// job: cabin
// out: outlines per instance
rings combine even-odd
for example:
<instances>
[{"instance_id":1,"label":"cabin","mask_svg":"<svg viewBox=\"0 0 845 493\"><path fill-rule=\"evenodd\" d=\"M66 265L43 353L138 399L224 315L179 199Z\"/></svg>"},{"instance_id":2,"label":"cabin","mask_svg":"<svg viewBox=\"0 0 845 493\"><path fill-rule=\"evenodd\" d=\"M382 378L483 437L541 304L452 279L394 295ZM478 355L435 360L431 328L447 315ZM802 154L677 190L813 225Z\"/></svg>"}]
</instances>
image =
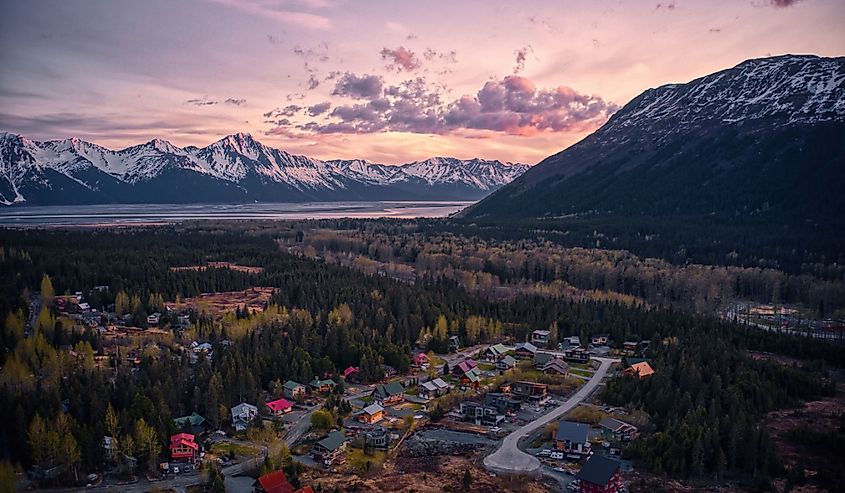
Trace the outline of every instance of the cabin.
<instances>
[{"instance_id":1,"label":"cabin","mask_svg":"<svg viewBox=\"0 0 845 493\"><path fill-rule=\"evenodd\" d=\"M329 379L324 379L322 380L315 377L309 384L313 392L326 393L331 392L334 388L336 384L333 380Z\"/></svg>"},{"instance_id":2,"label":"cabin","mask_svg":"<svg viewBox=\"0 0 845 493\"><path fill-rule=\"evenodd\" d=\"M629 441L636 438L638 431L637 427L614 418L610 417L606 417L599 422L599 424L605 437L625 441Z\"/></svg>"},{"instance_id":3,"label":"cabin","mask_svg":"<svg viewBox=\"0 0 845 493\"><path fill-rule=\"evenodd\" d=\"M639 342L637 341L624 341L623 344L623 349L626 353L631 354L635 354L639 348Z\"/></svg>"},{"instance_id":4,"label":"cabin","mask_svg":"<svg viewBox=\"0 0 845 493\"><path fill-rule=\"evenodd\" d=\"M174 422L179 430L190 430L194 435L198 435L202 433L206 430L207 420L202 416L194 412L191 415L175 418Z\"/></svg>"},{"instance_id":5,"label":"cabin","mask_svg":"<svg viewBox=\"0 0 845 493\"><path fill-rule=\"evenodd\" d=\"M266 403L266 404L271 414L278 417L283 415L292 411L293 407L292 403L286 399L282 398Z\"/></svg>"},{"instance_id":6,"label":"cabin","mask_svg":"<svg viewBox=\"0 0 845 493\"><path fill-rule=\"evenodd\" d=\"M373 401L382 406L388 406L400 403L404 400L404 388L400 382L391 382L390 383L378 385L372 392Z\"/></svg>"},{"instance_id":7,"label":"cabin","mask_svg":"<svg viewBox=\"0 0 845 493\"><path fill-rule=\"evenodd\" d=\"M499 412L498 408L471 401L465 401L460 404L460 411L461 418L465 421L471 422L477 425L492 426L498 426L505 418L504 414Z\"/></svg>"},{"instance_id":8,"label":"cabin","mask_svg":"<svg viewBox=\"0 0 845 493\"><path fill-rule=\"evenodd\" d=\"M307 390L305 386L299 383L292 380L287 380L283 387L283 393L284 397L288 399L295 400L305 395Z\"/></svg>"},{"instance_id":9,"label":"cabin","mask_svg":"<svg viewBox=\"0 0 845 493\"><path fill-rule=\"evenodd\" d=\"M418 386L418 396L424 399L430 399L439 397L449 392L450 386L441 378L437 378L423 383Z\"/></svg>"},{"instance_id":10,"label":"cabin","mask_svg":"<svg viewBox=\"0 0 845 493\"><path fill-rule=\"evenodd\" d=\"M544 347L548 344L550 340L550 336L551 332L548 330L536 330L532 332L531 341L535 345Z\"/></svg>"},{"instance_id":11,"label":"cabin","mask_svg":"<svg viewBox=\"0 0 845 493\"><path fill-rule=\"evenodd\" d=\"M579 493L617 493L622 490L623 486L621 476L621 463L614 459L598 454L593 454L585 463L576 476L579 481Z\"/></svg>"},{"instance_id":12,"label":"cabin","mask_svg":"<svg viewBox=\"0 0 845 493\"><path fill-rule=\"evenodd\" d=\"M631 375L635 376L640 379L643 379L649 377L654 374L654 370L648 362L644 361L633 364L622 372L627 375Z\"/></svg>"},{"instance_id":13,"label":"cabin","mask_svg":"<svg viewBox=\"0 0 845 493\"><path fill-rule=\"evenodd\" d=\"M385 427L377 426L370 430L366 431L364 434L364 442L366 446L382 449L388 448L391 442L391 435Z\"/></svg>"},{"instance_id":14,"label":"cabin","mask_svg":"<svg viewBox=\"0 0 845 493\"><path fill-rule=\"evenodd\" d=\"M591 336L591 343L595 346L603 346L608 344L610 336L608 333L600 333Z\"/></svg>"},{"instance_id":15,"label":"cabin","mask_svg":"<svg viewBox=\"0 0 845 493\"><path fill-rule=\"evenodd\" d=\"M508 350L503 344L499 343L500 344L491 345L484 351L483 356L484 359L489 362L495 362L501 359L507 354Z\"/></svg>"},{"instance_id":16,"label":"cabin","mask_svg":"<svg viewBox=\"0 0 845 493\"><path fill-rule=\"evenodd\" d=\"M449 338L449 351L457 351L459 350L461 346L461 342L458 336L454 335Z\"/></svg>"},{"instance_id":17,"label":"cabin","mask_svg":"<svg viewBox=\"0 0 845 493\"><path fill-rule=\"evenodd\" d=\"M497 370L502 371L506 371L516 367L517 363L516 359L509 355L506 355L495 363Z\"/></svg>"},{"instance_id":18,"label":"cabin","mask_svg":"<svg viewBox=\"0 0 845 493\"><path fill-rule=\"evenodd\" d=\"M244 431L248 426L258 415L258 409L256 406L246 403L241 403L231 408L232 426L237 431Z\"/></svg>"},{"instance_id":19,"label":"cabin","mask_svg":"<svg viewBox=\"0 0 845 493\"><path fill-rule=\"evenodd\" d=\"M386 380L395 376L398 375L398 371L393 367L389 365L383 364L381 364L380 367L382 369L384 377L382 377Z\"/></svg>"},{"instance_id":20,"label":"cabin","mask_svg":"<svg viewBox=\"0 0 845 493\"><path fill-rule=\"evenodd\" d=\"M255 481L253 491L255 493L314 493L314 489L310 486L305 486L301 488L297 489L288 481L283 471L277 470L261 476Z\"/></svg>"},{"instance_id":21,"label":"cabin","mask_svg":"<svg viewBox=\"0 0 845 493\"><path fill-rule=\"evenodd\" d=\"M461 375L459 380L461 384L461 386L470 388L478 389L480 385L481 379L481 370L477 367L473 367L462 375Z\"/></svg>"},{"instance_id":22,"label":"cabin","mask_svg":"<svg viewBox=\"0 0 845 493\"><path fill-rule=\"evenodd\" d=\"M533 359L538 349L535 345L529 342L524 342L516 345L514 353L518 359Z\"/></svg>"},{"instance_id":23,"label":"cabin","mask_svg":"<svg viewBox=\"0 0 845 493\"><path fill-rule=\"evenodd\" d=\"M313 459L321 462L327 465L331 465L345 449L346 443L344 432L339 431L332 431L323 439L315 443L312 447L311 454Z\"/></svg>"},{"instance_id":24,"label":"cabin","mask_svg":"<svg viewBox=\"0 0 845 493\"><path fill-rule=\"evenodd\" d=\"M423 369L423 370L428 368L430 362L428 357L424 352L420 352L412 357L412 367Z\"/></svg>"},{"instance_id":25,"label":"cabin","mask_svg":"<svg viewBox=\"0 0 845 493\"><path fill-rule=\"evenodd\" d=\"M353 380L357 378L359 371L359 367L349 366L342 372L342 376L345 380L349 381Z\"/></svg>"},{"instance_id":26,"label":"cabin","mask_svg":"<svg viewBox=\"0 0 845 493\"><path fill-rule=\"evenodd\" d=\"M545 384L533 382L521 381L511 383L511 392L514 397L521 400L527 400L531 402L540 402L544 400L548 397L548 386Z\"/></svg>"},{"instance_id":27,"label":"cabin","mask_svg":"<svg viewBox=\"0 0 845 493\"><path fill-rule=\"evenodd\" d=\"M569 372L569 367L568 363L561 358L552 358L540 369L543 373L564 376L568 376Z\"/></svg>"},{"instance_id":28,"label":"cabin","mask_svg":"<svg viewBox=\"0 0 845 493\"><path fill-rule=\"evenodd\" d=\"M555 450L561 451L572 458L579 459L583 456L589 455L591 449L591 445L588 439L588 434L590 426L586 424L562 420L558 422L558 429L554 438L554 446Z\"/></svg>"},{"instance_id":29,"label":"cabin","mask_svg":"<svg viewBox=\"0 0 845 493\"><path fill-rule=\"evenodd\" d=\"M385 415L385 409L381 405L377 404L371 404L363 409L358 416L358 420L364 423L370 424L374 424L384 419Z\"/></svg>"},{"instance_id":30,"label":"cabin","mask_svg":"<svg viewBox=\"0 0 845 493\"><path fill-rule=\"evenodd\" d=\"M180 433L170 437L170 453L172 461L180 461L193 462L198 458L199 447L195 440L194 435L186 433Z\"/></svg>"},{"instance_id":31,"label":"cabin","mask_svg":"<svg viewBox=\"0 0 845 493\"><path fill-rule=\"evenodd\" d=\"M570 348L579 347L581 346L580 337L576 335L574 335L564 339L564 342L568 344Z\"/></svg>"}]
</instances>

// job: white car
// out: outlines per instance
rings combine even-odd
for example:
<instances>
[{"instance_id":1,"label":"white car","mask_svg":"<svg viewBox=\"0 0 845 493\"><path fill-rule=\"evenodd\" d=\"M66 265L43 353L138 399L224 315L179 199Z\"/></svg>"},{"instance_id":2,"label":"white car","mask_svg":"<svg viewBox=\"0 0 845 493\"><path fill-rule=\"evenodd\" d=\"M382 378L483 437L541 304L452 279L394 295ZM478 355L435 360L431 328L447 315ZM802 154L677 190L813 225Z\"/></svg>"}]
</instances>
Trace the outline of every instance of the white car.
<instances>
[{"instance_id":1,"label":"white car","mask_svg":"<svg viewBox=\"0 0 845 493\"><path fill-rule=\"evenodd\" d=\"M549 449L543 449L537 453L537 457L548 457L553 452Z\"/></svg>"}]
</instances>

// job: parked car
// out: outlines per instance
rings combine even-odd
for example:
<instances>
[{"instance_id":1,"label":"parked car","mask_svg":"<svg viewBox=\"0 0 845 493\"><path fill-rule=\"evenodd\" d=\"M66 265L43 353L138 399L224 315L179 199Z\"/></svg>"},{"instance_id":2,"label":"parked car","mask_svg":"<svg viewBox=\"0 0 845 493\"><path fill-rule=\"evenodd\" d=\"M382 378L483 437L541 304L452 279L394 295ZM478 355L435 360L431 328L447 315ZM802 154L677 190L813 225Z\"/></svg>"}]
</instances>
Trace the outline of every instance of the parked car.
<instances>
[{"instance_id":1,"label":"parked car","mask_svg":"<svg viewBox=\"0 0 845 493\"><path fill-rule=\"evenodd\" d=\"M549 457L552 452L550 449L543 449L537 453L537 457Z\"/></svg>"},{"instance_id":2,"label":"parked car","mask_svg":"<svg viewBox=\"0 0 845 493\"><path fill-rule=\"evenodd\" d=\"M557 452L551 452L550 457L551 459L556 460L563 460L564 458L564 454L563 452L559 452L555 451Z\"/></svg>"}]
</instances>

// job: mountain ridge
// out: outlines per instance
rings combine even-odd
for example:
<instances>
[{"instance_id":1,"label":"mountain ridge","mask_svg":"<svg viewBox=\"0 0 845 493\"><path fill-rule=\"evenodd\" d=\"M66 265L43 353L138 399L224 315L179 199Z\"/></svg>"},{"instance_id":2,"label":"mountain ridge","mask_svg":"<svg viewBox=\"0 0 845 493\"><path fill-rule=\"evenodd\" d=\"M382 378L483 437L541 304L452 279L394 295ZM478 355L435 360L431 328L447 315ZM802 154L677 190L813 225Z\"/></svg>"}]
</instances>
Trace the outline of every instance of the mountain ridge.
<instances>
[{"instance_id":1,"label":"mountain ridge","mask_svg":"<svg viewBox=\"0 0 845 493\"><path fill-rule=\"evenodd\" d=\"M35 204L48 205L85 203L240 202L258 201L367 200L477 199L511 181L527 169L528 165L491 160L436 157L399 165L385 165L362 160L319 160L264 145L245 132L228 135L202 148L194 146L178 147L163 139L152 139L144 143L113 150L76 138L39 142L11 132L0 132L0 203L7 205Z\"/></svg>"},{"instance_id":2,"label":"mountain ridge","mask_svg":"<svg viewBox=\"0 0 845 493\"><path fill-rule=\"evenodd\" d=\"M744 61L736 66L680 84L669 84L646 90L626 104L599 129L572 146L546 158L518 178L462 212L462 218L494 220L498 217L543 219L578 214L607 214L652 216L710 214L732 216L776 212L793 220L826 218L845 215L845 205L838 190L845 182L845 57L826 58L809 55L788 55Z\"/></svg>"}]
</instances>

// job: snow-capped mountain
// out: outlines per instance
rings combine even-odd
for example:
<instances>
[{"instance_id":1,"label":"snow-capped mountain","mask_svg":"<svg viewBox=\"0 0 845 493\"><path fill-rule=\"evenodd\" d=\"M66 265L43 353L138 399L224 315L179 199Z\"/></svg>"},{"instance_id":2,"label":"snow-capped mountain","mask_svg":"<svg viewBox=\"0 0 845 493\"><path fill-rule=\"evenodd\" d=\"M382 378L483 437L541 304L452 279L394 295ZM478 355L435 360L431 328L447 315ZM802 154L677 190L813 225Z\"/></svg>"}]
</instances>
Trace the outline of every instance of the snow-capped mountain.
<instances>
[{"instance_id":1,"label":"snow-capped mountain","mask_svg":"<svg viewBox=\"0 0 845 493\"><path fill-rule=\"evenodd\" d=\"M467 217L502 216L556 217L576 213L637 214L655 216L703 214L749 215L772 214L804 220L845 215L842 187L845 183L845 57L831 58L788 55L746 61L738 65L682 84L671 84L644 91L615 113L604 126L576 144L542 161L517 179L464 212Z\"/></svg>"},{"instance_id":2,"label":"snow-capped mountain","mask_svg":"<svg viewBox=\"0 0 845 493\"><path fill-rule=\"evenodd\" d=\"M359 160L340 160L324 161L296 155L264 145L248 134L230 135L203 148L189 147L181 148L161 139L115 151L74 138L70 139L39 142L11 133L0 133L0 202L6 205L19 204L215 202L336 200L477 199L514 179L527 169L526 165L474 159L437 158L396 166L377 164Z\"/></svg>"}]
</instances>

